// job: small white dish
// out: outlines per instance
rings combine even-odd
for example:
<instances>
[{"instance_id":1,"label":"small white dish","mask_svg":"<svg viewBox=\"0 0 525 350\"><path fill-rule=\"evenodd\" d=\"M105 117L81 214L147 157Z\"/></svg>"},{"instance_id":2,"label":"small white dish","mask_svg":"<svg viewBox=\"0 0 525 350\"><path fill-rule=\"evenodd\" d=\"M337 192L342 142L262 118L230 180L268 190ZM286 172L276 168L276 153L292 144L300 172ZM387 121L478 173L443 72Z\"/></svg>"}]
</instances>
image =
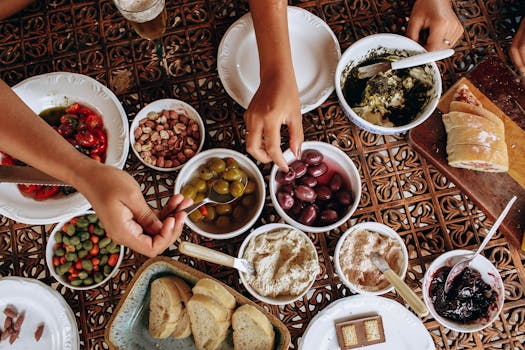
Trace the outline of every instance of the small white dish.
<instances>
[{"instance_id":1,"label":"small white dish","mask_svg":"<svg viewBox=\"0 0 525 350\"><path fill-rule=\"evenodd\" d=\"M24 312L25 316L19 337L12 345L8 345L8 340L3 341L0 345L2 349L60 350L80 350L80 340L75 316L71 308L60 294L54 289L35 279L8 276L0 279L0 310L3 311L7 305L14 306L18 313ZM41 339L37 343L34 337L36 329L41 323L45 324ZM4 313L0 311L0 324L4 325L5 317Z\"/></svg>"},{"instance_id":2,"label":"small white dish","mask_svg":"<svg viewBox=\"0 0 525 350\"><path fill-rule=\"evenodd\" d=\"M435 110L439 101L442 91L442 84L440 72L435 62L430 63L433 73L433 87L430 93L431 97L429 98L422 111L409 123L401 126L389 127L382 126L371 123L359 116L348 103L345 98L342 91L349 71L362 62L373 52L381 48L425 52L427 51L418 43L406 37L400 35L387 33L369 35L355 42L344 52L339 61L335 74L335 90L341 106L343 110L350 120L359 127L364 130L376 134L389 135L401 133L405 132L424 122Z\"/></svg>"},{"instance_id":3,"label":"small white dish","mask_svg":"<svg viewBox=\"0 0 525 350\"><path fill-rule=\"evenodd\" d=\"M339 43L335 35L328 25L320 18L308 11L298 7L288 6L288 22L292 59L301 101L301 113L306 113L316 108L323 103L334 90L333 79L338 61L341 54ZM220 79L228 94L243 108L247 108L260 83L258 49L251 14L247 13L230 26L221 40L218 51L218 71Z\"/></svg>"},{"instance_id":4,"label":"small white dish","mask_svg":"<svg viewBox=\"0 0 525 350\"><path fill-rule=\"evenodd\" d=\"M452 267L457 262L457 258L464 255L473 254L473 252L468 250L454 250L445 253L436 258L428 268L425 274L422 288L424 301L428 308L430 313L434 319L444 326L452 330L460 332L475 332L484 329L494 322L503 308L505 293L504 285L498 270L491 262L482 255L478 255L470 264L471 268L480 272L483 281L491 286L497 293L496 308L489 308L489 312L487 318L477 320L464 324L445 318L439 315L435 309L429 293L430 286L436 272L440 268L446 266Z\"/></svg>"},{"instance_id":5,"label":"small white dish","mask_svg":"<svg viewBox=\"0 0 525 350\"><path fill-rule=\"evenodd\" d=\"M353 203L349 208L346 214L332 224L324 226L307 226L295 220L284 211L277 200L277 191L279 185L275 179L276 175L279 170L278 166L274 165L269 178L269 188L271 200L278 214L289 224L305 232L312 232L317 233L330 231L338 227L349 219L356 210L361 198L361 181L359 173L355 165L348 155L338 148L328 143L316 141L307 141L302 143L302 151L310 149L317 150L323 154L325 160L330 161L330 166L335 168L341 174L346 185L351 187L351 191L354 199ZM289 164L296 160L295 156L289 148L283 154L286 161Z\"/></svg>"},{"instance_id":6,"label":"small white dish","mask_svg":"<svg viewBox=\"0 0 525 350\"><path fill-rule=\"evenodd\" d=\"M160 112L163 110L173 110L181 106L187 111L189 118L194 120L199 124L200 138L198 149L195 151L195 155L201 151L204 144L205 136L205 128L204 123L198 112L190 105L183 101L176 99L161 99L150 103L138 112L131 124L129 134L131 148L136 157L146 166L158 171L167 172L175 171L181 168L185 163L178 166L170 167L161 167L147 163L144 160L137 151L134 146L136 140L135 139L134 131L138 126L140 121L146 118L149 112Z\"/></svg>"},{"instance_id":7,"label":"small white dish","mask_svg":"<svg viewBox=\"0 0 525 350\"><path fill-rule=\"evenodd\" d=\"M127 116L117 97L106 87L97 81L85 75L63 72L58 72L40 75L26 79L13 87L13 91L37 114L48 108L60 106L67 106L76 102L92 108L101 115L108 137L108 146L106 158L106 164L122 169L126 161L129 149L128 136L128 123ZM22 195L15 184L0 183L0 214L22 223L31 224L52 224L73 216L90 208L92 206L81 193L77 192L61 198L37 201Z\"/></svg>"},{"instance_id":8,"label":"small white dish","mask_svg":"<svg viewBox=\"0 0 525 350\"><path fill-rule=\"evenodd\" d=\"M212 158L222 158L231 157L235 159L239 165L257 184L258 198L254 215L243 225L236 229L226 233L211 233L201 228L188 217L185 220L186 225L195 232L205 237L220 240L229 239L237 236L249 230L255 223L263 210L266 196L264 179L256 164L245 155L233 150L224 148L215 148L198 153L186 163L184 165L177 176L174 186L174 193L176 194L181 192L183 186L192 179L198 175L198 168Z\"/></svg>"},{"instance_id":9,"label":"small white dish","mask_svg":"<svg viewBox=\"0 0 525 350\"><path fill-rule=\"evenodd\" d=\"M375 291L370 291L363 288L359 285L352 282L347 278L342 269L340 261L340 253L344 242L348 236L359 230L365 230L378 233L395 239L400 244L403 256L403 262L401 268L401 274L398 276L403 280L405 277L406 272L408 268L408 253L405 245L399 234L389 227L383 224L375 222L363 222L353 226L344 233L339 239L334 252L334 266L337 274L343 282L352 292L367 295L379 295L387 293L395 289L390 283L386 288Z\"/></svg>"},{"instance_id":10,"label":"small white dish","mask_svg":"<svg viewBox=\"0 0 525 350\"><path fill-rule=\"evenodd\" d=\"M250 233L243 241L239 249L238 258L243 258L244 253L250 241L257 236L277 229L291 229L301 234L306 239L315 255L317 261L318 260L317 251L313 243L305 233L289 225L277 223L273 223L271 224L267 224L259 227ZM294 296L287 296L273 298L264 296L258 293L247 281L244 273L238 272L242 283L251 295L261 301L273 305L284 305L289 304L303 297L313 285L316 279L314 275L309 285L301 294Z\"/></svg>"},{"instance_id":11,"label":"small white dish","mask_svg":"<svg viewBox=\"0 0 525 350\"><path fill-rule=\"evenodd\" d=\"M57 224L51 233L47 241L45 259L48 269L53 277L61 284L65 286L74 290L87 290L91 289L96 288L103 285L115 275L119 268L124 256L124 252L125 248L123 245L120 245L119 259L110 274L104 278L101 282L97 283L87 286L74 286L62 277L57 274L53 265L53 257L55 249L56 241L55 235L57 231L60 231L64 225L69 222L72 218L92 214L96 214L94 211L91 210L72 216Z\"/></svg>"},{"instance_id":12,"label":"small white dish","mask_svg":"<svg viewBox=\"0 0 525 350\"><path fill-rule=\"evenodd\" d=\"M435 350L434 341L422 322L409 310L396 301L384 297L365 295L353 295L333 302L311 319L302 337L298 339L299 350L339 349L334 323L363 316L381 315L385 336L385 342L368 346L365 349L376 350Z\"/></svg>"}]
</instances>

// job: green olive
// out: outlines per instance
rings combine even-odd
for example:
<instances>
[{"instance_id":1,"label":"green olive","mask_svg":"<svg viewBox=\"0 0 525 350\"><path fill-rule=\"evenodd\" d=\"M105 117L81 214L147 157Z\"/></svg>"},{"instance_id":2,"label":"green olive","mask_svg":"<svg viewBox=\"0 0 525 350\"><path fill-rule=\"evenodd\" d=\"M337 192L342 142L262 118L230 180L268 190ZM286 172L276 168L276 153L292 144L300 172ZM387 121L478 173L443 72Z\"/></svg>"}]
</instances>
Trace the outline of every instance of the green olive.
<instances>
[{"instance_id":1,"label":"green olive","mask_svg":"<svg viewBox=\"0 0 525 350\"><path fill-rule=\"evenodd\" d=\"M218 158L213 158L208 161L207 166L213 171L219 174L220 173L221 173L225 170L226 166L226 162L222 159Z\"/></svg>"},{"instance_id":2,"label":"green olive","mask_svg":"<svg viewBox=\"0 0 525 350\"><path fill-rule=\"evenodd\" d=\"M194 210L190 215L189 213L189 217L191 220L192 221L196 223L201 221L203 218L204 217L200 210L196 209L198 210Z\"/></svg>"},{"instance_id":3,"label":"green olive","mask_svg":"<svg viewBox=\"0 0 525 350\"><path fill-rule=\"evenodd\" d=\"M232 208L231 204L218 204L216 207L216 213L219 215L227 215L231 213L232 212Z\"/></svg>"},{"instance_id":4,"label":"green olive","mask_svg":"<svg viewBox=\"0 0 525 350\"><path fill-rule=\"evenodd\" d=\"M218 179L212 179L207 181L207 186L208 190L212 188L216 181L218 181Z\"/></svg>"},{"instance_id":5,"label":"green olive","mask_svg":"<svg viewBox=\"0 0 525 350\"><path fill-rule=\"evenodd\" d=\"M243 173L240 169L236 168L232 168L225 171L222 176L223 178L224 179L228 181L237 181L241 180Z\"/></svg>"},{"instance_id":6,"label":"green olive","mask_svg":"<svg viewBox=\"0 0 525 350\"><path fill-rule=\"evenodd\" d=\"M196 197L197 192L196 188L191 185L185 185L182 189L181 194L186 198L190 198L192 199Z\"/></svg>"},{"instance_id":7,"label":"green olive","mask_svg":"<svg viewBox=\"0 0 525 350\"><path fill-rule=\"evenodd\" d=\"M257 187L256 183L254 181L250 180L249 179L245 188L245 194L251 194L255 192Z\"/></svg>"},{"instance_id":8,"label":"green olive","mask_svg":"<svg viewBox=\"0 0 525 350\"><path fill-rule=\"evenodd\" d=\"M190 185L192 185L197 191L202 193L207 192L207 186L206 181L200 178L195 178L190 181Z\"/></svg>"},{"instance_id":9,"label":"green olive","mask_svg":"<svg viewBox=\"0 0 525 350\"><path fill-rule=\"evenodd\" d=\"M255 196L251 195L247 196L245 196L243 197L241 202L244 207L250 207L254 205L255 203Z\"/></svg>"},{"instance_id":10,"label":"green olive","mask_svg":"<svg viewBox=\"0 0 525 350\"><path fill-rule=\"evenodd\" d=\"M245 186L239 181L233 181L235 182L231 182L229 187L229 191L231 195L237 198L241 197L244 194L245 190Z\"/></svg>"},{"instance_id":11,"label":"green olive","mask_svg":"<svg viewBox=\"0 0 525 350\"><path fill-rule=\"evenodd\" d=\"M211 205L207 205L207 209L208 213L207 214L204 218L204 221L209 222L213 222L215 219L217 215L215 206Z\"/></svg>"},{"instance_id":12,"label":"green olive","mask_svg":"<svg viewBox=\"0 0 525 350\"><path fill-rule=\"evenodd\" d=\"M231 220L229 216L219 216L215 222L216 226L222 228L228 228L231 224Z\"/></svg>"},{"instance_id":13,"label":"green olive","mask_svg":"<svg viewBox=\"0 0 525 350\"><path fill-rule=\"evenodd\" d=\"M224 195L229 193L229 184L227 181L223 180L218 180L214 183L213 188L213 190L219 194L220 194Z\"/></svg>"},{"instance_id":14,"label":"green olive","mask_svg":"<svg viewBox=\"0 0 525 350\"><path fill-rule=\"evenodd\" d=\"M207 181L213 178L213 172L208 168L204 166L199 168L199 177L204 180Z\"/></svg>"},{"instance_id":15,"label":"green olive","mask_svg":"<svg viewBox=\"0 0 525 350\"><path fill-rule=\"evenodd\" d=\"M235 222L243 222L246 214L246 208L243 208L242 206L238 206L234 208L233 213L233 218Z\"/></svg>"},{"instance_id":16,"label":"green olive","mask_svg":"<svg viewBox=\"0 0 525 350\"><path fill-rule=\"evenodd\" d=\"M234 158L230 157L229 157L225 159L226 163L226 170L233 169L233 168L237 168L239 167L237 162Z\"/></svg>"},{"instance_id":17,"label":"green olive","mask_svg":"<svg viewBox=\"0 0 525 350\"><path fill-rule=\"evenodd\" d=\"M197 203L203 201L206 196L205 194L201 193L197 193L193 200L194 200L194 203Z\"/></svg>"}]
</instances>

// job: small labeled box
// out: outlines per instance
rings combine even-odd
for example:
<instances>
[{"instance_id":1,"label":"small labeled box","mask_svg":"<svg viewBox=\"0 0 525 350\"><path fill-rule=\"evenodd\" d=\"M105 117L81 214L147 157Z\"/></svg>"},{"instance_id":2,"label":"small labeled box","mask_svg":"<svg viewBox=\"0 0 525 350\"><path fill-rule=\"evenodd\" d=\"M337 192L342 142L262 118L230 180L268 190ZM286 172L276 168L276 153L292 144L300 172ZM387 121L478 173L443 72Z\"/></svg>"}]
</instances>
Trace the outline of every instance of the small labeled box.
<instances>
[{"instance_id":1,"label":"small labeled box","mask_svg":"<svg viewBox=\"0 0 525 350\"><path fill-rule=\"evenodd\" d=\"M370 316L339 322L335 324L338 343L342 350L352 349L356 348L380 343L385 342L385 336L381 317L379 314L374 316Z\"/></svg>"}]
</instances>

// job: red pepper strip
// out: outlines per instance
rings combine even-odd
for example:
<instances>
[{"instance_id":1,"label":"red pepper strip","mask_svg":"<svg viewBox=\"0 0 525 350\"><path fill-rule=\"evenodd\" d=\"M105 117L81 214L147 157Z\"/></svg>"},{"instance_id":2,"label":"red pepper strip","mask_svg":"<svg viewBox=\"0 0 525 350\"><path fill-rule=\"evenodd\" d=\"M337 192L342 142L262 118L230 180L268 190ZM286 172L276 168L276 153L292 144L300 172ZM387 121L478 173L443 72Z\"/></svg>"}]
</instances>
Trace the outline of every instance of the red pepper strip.
<instances>
[{"instance_id":1,"label":"red pepper strip","mask_svg":"<svg viewBox=\"0 0 525 350\"><path fill-rule=\"evenodd\" d=\"M203 216L207 216L208 215L208 211L206 205L203 205L199 207L199 209L201 213Z\"/></svg>"}]
</instances>

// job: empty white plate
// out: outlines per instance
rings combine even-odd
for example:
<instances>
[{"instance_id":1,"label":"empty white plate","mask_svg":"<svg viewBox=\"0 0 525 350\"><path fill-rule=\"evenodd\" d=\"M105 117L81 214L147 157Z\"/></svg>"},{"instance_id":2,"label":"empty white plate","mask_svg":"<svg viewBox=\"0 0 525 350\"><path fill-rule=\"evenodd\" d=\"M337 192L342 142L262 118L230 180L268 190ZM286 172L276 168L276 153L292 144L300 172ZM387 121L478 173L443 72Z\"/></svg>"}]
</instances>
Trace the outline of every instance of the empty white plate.
<instances>
[{"instance_id":1,"label":"empty white plate","mask_svg":"<svg viewBox=\"0 0 525 350\"><path fill-rule=\"evenodd\" d=\"M308 11L301 8L288 6L288 22L293 64L301 100L301 112L305 113L314 109L323 103L334 90L334 77L338 61L341 55L339 43L333 32L323 20ZM234 23L227 31L221 41L218 52L218 70L221 81L229 95L243 108L247 108L260 83L259 72L259 63L256 39L251 14L247 13Z\"/></svg>"}]
</instances>

